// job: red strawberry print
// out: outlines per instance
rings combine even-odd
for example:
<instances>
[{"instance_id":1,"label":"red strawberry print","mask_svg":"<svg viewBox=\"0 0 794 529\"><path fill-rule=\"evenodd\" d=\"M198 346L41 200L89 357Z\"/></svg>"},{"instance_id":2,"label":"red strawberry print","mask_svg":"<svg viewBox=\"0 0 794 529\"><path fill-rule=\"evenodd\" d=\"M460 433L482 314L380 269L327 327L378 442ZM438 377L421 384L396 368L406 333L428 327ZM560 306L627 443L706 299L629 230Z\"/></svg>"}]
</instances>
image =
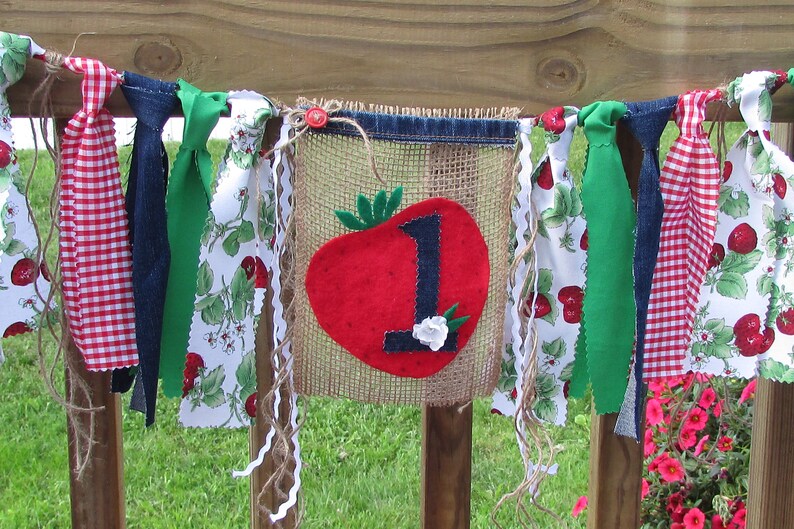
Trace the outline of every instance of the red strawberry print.
<instances>
[{"instance_id":1,"label":"red strawberry print","mask_svg":"<svg viewBox=\"0 0 794 529\"><path fill-rule=\"evenodd\" d=\"M729 236L727 245L729 249L740 254L747 254L756 248L758 240L756 232L748 223L743 223L735 227Z\"/></svg>"},{"instance_id":2,"label":"red strawberry print","mask_svg":"<svg viewBox=\"0 0 794 529\"><path fill-rule=\"evenodd\" d=\"M779 173L775 173L773 176L773 188L776 195L781 199L785 198L787 190L787 184L783 176Z\"/></svg>"},{"instance_id":3,"label":"red strawberry print","mask_svg":"<svg viewBox=\"0 0 794 529\"><path fill-rule=\"evenodd\" d=\"M10 164L12 160L12 149L10 145L3 141L0 141L0 169L6 168Z\"/></svg>"},{"instance_id":4,"label":"red strawberry print","mask_svg":"<svg viewBox=\"0 0 794 529\"><path fill-rule=\"evenodd\" d=\"M186 361L185 363L186 367L195 368L202 368L206 367L203 358L199 354L191 352L186 353Z\"/></svg>"},{"instance_id":5,"label":"red strawberry print","mask_svg":"<svg viewBox=\"0 0 794 529\"><path fill-rule=\"evenodd\" d=\"M578 286L572 285L570 286L566 286L560 289L557 298L559 301L565 305L574 304L581 304L583 299L583 290Z\"/></svg>"},{"instance_id":6,"label":"red strawberry print","mask_svg":"<svg viewBox=\"0 0 794 529\"><path fill-rule=\"evenodd\" d=\"M577 304L572 304L564 306L563 311L563 317L564 321L571 324L575 324L581 322L582 311L582 307L581 302Z\"/></svg>"},{"instance_id":7,"label":"red strawberry print","mask_svg":"<svg viewBox=\"0 0 794 529\"><path fill-rule=\"evenodd\" d=\"M770 132L769 130L763 130L763 135L767 140L771 141L771 137Z\"/></svg>"},{"instance_id":8,"label":"red strawberry print","mask_svg":"<svg viewBox=\"0 0 794 529\"><path fill-rule=\"evenodd\" d=\"M745 337L749 335L759 333L761 325L761 321L758 315L750 313L740 317L734 325L734 333L738 339L740 337Z\"/></svg>"},{"instance_id":9,"label":"red strawberry print","mask_svg":"<svg viewBox=\"0 0 794 529\"><path fill-rule=\"evenodd\" d=\"M778 330L782 333L786 335L794 335L794 308L789 308L784 311L780 313L776 319L776 326Z\"/></svg>"},{"instance_id":10,"label":"red strawberry print","mask_svg":"<svg viewBox=\"0 0 794 529\"><path fill-rule=\"evenodd\" d=\"M255 259L255 288L266 288L268 283L268 272L266 267L264 263L261 258L257 256Z\"/></svg>"},{"instance_id":11,"label":"red strawberry print","mask_svg":"<svg viewBox=\"0 0 794 529\"><path fill-rule=\"evenodd\" d=\"M498 415L502 416L503 414L502 412L495 408L491 408L490 413L496 415Z\"/></svg>"},{"instance_id":12,"label":"red strawberry print","mask_svg":"<svg viewBox=\"0 0 794 529\"><path fill-rule=\"evenodd\" d=\"M33 330L24 322L14 322L4 331L3 338L11 337L27 333Z\"/></svg>"},{"instance_id":13,"label":"red strawberry print","mask_svg":"<svg viewBox=\"0 0 794 529\"><path fill-rule=\"evenodd\" d=\"M246 256L242 261L240 265L242 267L246 274L247 279L250 280L254 275L256 271L256 262L253 256Z\"/></svg>"},{"instance_id":14,"label":"red strawberry print","mask_svg":"<svg viewBox=\"0 0 794 529\"><path fill-rule=\"evenodd\" d=\"M257 391L248 396L246 400L244 405L245 411L248 416L253 418L256 417L257 395Z\"/></svg>"},{"instance_id":15,"label":"red strawberry print","mask_svg":"<svg viewBox=\"0 0 794 529\"><path fill-rule=\"evenodd\" d=\"M750 137L758 137L758 133L757 131L749 130L747 132Z\"/></svg>"},{"instance_id":16,"label":"red strawberry print","mask_svg":"<svg viewBox=\"0 0 794 529\"><path fill-rule=\"evenodd\" d=\"M555 107L541 114L540 119L544 129L555 134L561 134L565 130L564 111L564 107Z\"/></svg>"},{"instance_id":17,"label":"red strawberry print","mask_svg":"<svg viewBox=\"0 0 794 529\"><path fill-rule=\"evenodd\" d=\"M580 243L579 245L581 250L586 251L588 250L589 244L588 231L589 230L585 229L580 239Z\"/></svg>"},{"instance_id":18,"label":"red strawberry print","mask_svg":"<svg viewBox=\"0 0 794 529\"><path fill-rule=\"evenodd\" d=\"M774 82L773 90L777 90L788 82L788 72L781 70L772 70L776 75L775 84Z\"/></svg>"},{"instance_id":19,"label":"red strawberry print","mask_svg":"<svg viewBox=\"0 0 794 529\"><path fill-rule=\"evenodd\" d=\"M422 378L436 373L453 360L472 335L487 299L490 270L487 247L477 224L462 205L444 198L431 198L412 205L392 216L399 204L403 189L397 187L387 202L384 191L379 192L371 203L363 194L358 197L359 217L348 211L336 211L337 215L345 226L355 231L333 238L318 249L310 261L305 278L306 293L318 323L331 338L352 355L373 368L398 376ZM449 311L455 305L453 319L469 316L442 344L442 349L434 351L411 334L413 326ZM424 277L425 290L418 289L418 277Z\"/></svg>"},{"instance_id":20,"label":"red strawberry print","mask_svg":"<svg viewBox=\"0 0 794 529\"><path fill-rule=\"evenodd\" d=\"M539 187L545 190L550 190L553 186L553 178L551 168L548 158L540 167L540 172L538 178L537 183Z\"/></svg>"},{"instance_id":21,"label":"red strawberry print","mask_svg":"<svg viewBox=\"0 0 794 529\"><path fill-rule=\"evenodd\" d=\"M182 398L186 398L188 394L195 386L195 377L188 377L183 379Z\"/></svg>"},{"instance_id":22,"label":"red strawberry print","mask_svg":"<svg viewBox=\"0 0 794 529\"><path fill-rule=\"evenodd\" d=\"M511 398L515 400L517 397L517 388L513 388L510 395L511 395Z\"/></svg>"},{"instance_id":23,"label":"red strawberry print","mask_svg":"<svg viewBox=\"0 0 794 529\"><path fill-rule=\"evenodd\" d=\"M750 357L767 352L774 342L775 336L774 329L770 327L766 327L763 333L755 333L737 338L735 342L741 356Z\"/></svg>"},{"instance_id":24,"label":"red strawberry print","mask_svg":"<svg viewBox=\"0 0 794 529\"><path fill-rule=\"evenodd\" d=\"M723 245L719 243L714 243L710 252L709 257L708 268L711 269L717 267L724 260L725 256L725 249Z\"/></svg>"},{"instance_id":25,"label":"red strawberry print","mask_svg":"<svg viewBox=\"0 0 794 529\"><path fill-rule=\"evenodd\" d=\"M732 173L733 166L731 161L726 161L724 162L723 173L723 183L728 181Z\"/></svg>"},{"instance_id":26,"label":"red strawberry print","mask_svg":"<svg viewBox=\"0 0 794 529\"><path fill-rule=\"evenodd\" d=\"M42 262L40 266L40 271L44 279L49 282L51 281L51 276L48 268L45 262Z\"/></svg>"},{"instance_id":27,"label":"red strawberry print","mask_svg":"<svg viewBox=\"0 0 794 529\"><path fill-rule=\"evenodd\" d=\"M17 286L23 286L31 284L35 279L37 275L37 267L35 262L29 258L24 258L20 260L13 266L11 274L11 283Z\"/></svg>"},{"instance_id":28,"label":"red strawberry print","mask_svg":"<svg viewBox=\"0 0 794 529\"><path fill-rule=\"evenodd\" d=\"M546 295L542 294L537 294L534 304L535 318L542 318L547 315L551 312L551 305L549 300Z\"/></svg>"}]
</instances>

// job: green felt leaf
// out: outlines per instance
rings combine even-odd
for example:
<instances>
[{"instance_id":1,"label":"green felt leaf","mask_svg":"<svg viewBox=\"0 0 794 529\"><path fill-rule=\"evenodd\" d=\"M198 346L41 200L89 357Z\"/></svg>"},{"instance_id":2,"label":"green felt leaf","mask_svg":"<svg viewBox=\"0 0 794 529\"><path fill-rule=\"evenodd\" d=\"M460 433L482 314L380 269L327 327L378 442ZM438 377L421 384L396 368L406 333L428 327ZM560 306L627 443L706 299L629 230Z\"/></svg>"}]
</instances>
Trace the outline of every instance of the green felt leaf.
<instances>
[{"instance_id":1,"label":"green felt leaf","mask_svg":"<svg viewBox=\"0 0 794 529\"><path fill-rule=\"evenodd\" d=\"M399 206L402 200L403 192L403 186L398 186L400 187L395 188L388 199L384 215L387 219L392 216Z\"/></svg>"},{"instance_id":2,"label":"green felt leaf","mask_svg":"<svg viewBox=\"0 0 794 529\"><path fill-rule=\"evenodd\" d=\"M545 294L549 293L552 284L553 278L553 273L551 269L541 268L538 273L538 280L537 284L538 292Z\"/></svg>"},{"instance_id":3,"label":"green felt leaf","mask_svg":"<svg viewBox=\"0 0 794 529\"><path fill-rule=\"evenodd\" d=\"M385 190L380 190L376 195L373 202L373 215L375 219L376 223L380 224L386 220L385 214L387 202L387 194Z\"/></svg>"},{"instance_id":4,"label":"green felt leaf","mask_svg":"<svg viewBox=\"0 0 794 529\"><path fill-rule=\"evenodd\" d=\"M364 230L368 228L368 226L356 217L352 212L341 210L335 210L334 212L344 226L350 229L358 231Z\"/></svg>"},{"instance_id":5,"label":"green felt leaf","mask_svg":"<svg viewBox=\"0 0 794 529\"><path fill-rule=\"evenodd\" d=\"M236 229L231 231L227 237L223 240L222 247L226 254L232 257L236 256L239 251L240 245L238 238L240 233Z\"/></svg>"},{"instance_id":6,"label":"green felt leaf","mask_svg":"<svg viewBox=\"0 0 794 529\"><path fill-rule=\"evenodd\" d=\"M772 99L770 93L765 90L759 94L758 111L758 116L761 121L771 121L772 113Z\"/></svg>"},{"instance_id":7,"label":"green felt leaf","mask_svg":"<svg viewBox=\"0 0 794 529\"><path fill-rule=\"evenodd\" d=\"M226 398L221 388L218 388L217 390L210 393L205 392L201 400L207 406L211 408L216 408L222 405L226 402Z\"/></svg>"},{"instance_id":8,"label":"green felt leaf","mask_svg":"<svg viewBox=\"0 0 794 529\"><path fill-rule=\"evenodd\" d=\"M544 354L553 358L558 359L562 357L566 352L565 348L565 344L562 338L558 338L550 342L544 342L541 347Z\"/></svg>"},{"instance_id":9,"label":"green felt leaf","mask_svg":"<svg viewBox=\"0 0 794 529\"><path fill-rule=\"evenodd\" d=\"M747 282L741 274L734 272L725 272L720 277L716 284L716 289L721 295L735 299L745 299L747 292Z\"/></svg>"},{"instance_id":10,"label":"green felt leaf","mask_svg":"<svg viewBox=\"0 0 794 529\"><path fill-rule=\"evenodd\" d=\"M255 355L255 351L251 351L243 356L240 364L235 371L237 381L240 386L240 395L245 398L249 395L256 391L256 378Z\"/></svg>"},{"instance_id":11,"label":"green felt leaf","mask_svg":"<svg viewBox=\"0 0 794 529\"><path fill-rule=\"evenodd\" d=\"M741 254L730 250L722 262L721 269L725 272L735 272L741 274L746 274L755 268L758 264L762 256L762 251L757 249L745 254Z\"/></svg>"},{"instance_id":12,"label":"green felt leaf","mask_svg":"<svg viewBox=\"0 0 794 529\"><path fill-rule=\"evenodd\" d=\"M208 261L204 260L200 265L197 272L197 277L196 294L199 296L204 296L209 293L213 285L214 279L214 274L210 266Z\"/></svg>"},{"instance_id":13,"label":"green felt leaf","mask_svg":"<svg viewBox=\"0 0 794 529\"><path fill-rule=\"evenodd\" d=\"M242 220L241 225L237 228L238 236L238 243L245 243L254 240L255 236L255 231L253 223L247 220Z\"/></svg>"},{"instance_id":14,"label":"green felt leaf","mask_svg":"<svg viewBox=\"0 0 794 529\"><path fill-rule=\"evenodd\" d=\"M760 376L765 378L780 381L789 369L786 365L778 361L771 359L766 359L760 363L758 368Z\"/></svg>"},{"instance_id":15,"label":"green felt leaf","mask_svg":"<svg viewBox=\"0 0 794 529\"><path fill-rule=\"evenodd\" d=\"M225 369L223 365L219 365L219 366L205 374L201 379L201 385L203 393L212 393L220 389L225 379Z\"/></svg>"},{"instance_id":16,"label":"green felt leaf","mask_svg":"<svg viewBox=\"0 0 794 529\"><path fill-rule=\"evenodd\" d=\"M542 421L548 422L552 422L556 421L557 413L557 406L555 402L549 399L540 399L533 405L533 410L537 418Z\"/></svg>"},{"instance_id":17,"label":"green felt leaf","mask_svg":"<svg viewBox=\"0 0 794 529\"><path fill-rule=\"evenodd\" d=\"M459 305L459 303L455 303L455 304L445 311L442 316L448 321L450 321L453 317L456 310Z\"/></svg>"},{"instance_id":18,"label":"green felt leaf","mask_svg":"<svg viewBox=\"0 0 794 529\"><path fill-rule=\"evenodd\" d=\"M718 200L718 206L721 211L735 219L746 216L749 211L749 199L747 194L743 191L739 191L735 200L732 196L733 187L727 186L723 186L721 189Z\"/></svg>"},{"instance_id":19,"label":"green felt leaf","mask_svg":"<svg viewBox=\"0 0 794 529\"><path fill-rule=\"evenodd\" d=\"M536 380L535 389L539 399L544 399L552 398L558 394L561 388L556 383L555 377L547 373L538 373Z\"/></svg>"},{"instance_id":20,"label":"green felt leaf","mask_svg":"<svg viewBox=\"0 0 794 529\"><path fill-rule=\"evenodd\" d=\"M463 325L471 316L467 315L448 321L447 326L450 332L455 331Z\"/></svg>"},{"instance_id":21,"label":"green felt leaf","mask_svg":"<svg viewBox=\"0 0 794 529\"><path fill-rule=\"evenodd\" d=\"M218 325L223 321L225 308L223 301L218 295L214 295L202 300L203 303L200 309L202 321L209 325Z\"/></svg>"},{"instance_id":22,"label":"green felt leaf","mask_svg":"<svg viewBox=\"0 0 794 529\"><path fill-rule=\"evenodd\" d=\"M372 209L372 206L369 200L363 195L359 194L357 198L357 207L360 219L368 226L366 227L371 227L375 225L375 222Z\"/></svg>"}]
</instances>

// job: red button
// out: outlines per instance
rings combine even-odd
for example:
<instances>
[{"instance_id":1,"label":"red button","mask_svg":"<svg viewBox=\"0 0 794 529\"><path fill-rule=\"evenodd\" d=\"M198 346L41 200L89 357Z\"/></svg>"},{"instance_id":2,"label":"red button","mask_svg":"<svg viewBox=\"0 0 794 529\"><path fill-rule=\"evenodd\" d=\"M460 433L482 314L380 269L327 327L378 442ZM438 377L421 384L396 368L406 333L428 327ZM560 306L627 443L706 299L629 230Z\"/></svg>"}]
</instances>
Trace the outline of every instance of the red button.
<instances>
[{"instance_id":1,"label":"red button","mask_svg":"<svg viewBox=\"0 0 794 529\"><path fill-rule=\"evenodd\" d=\"M321 128L325 126L328 122L328 116L327 112L323 109L315 106L308 109L305 114L305 119L308 126L314 128Z\"/></svg>"}]
</instances>

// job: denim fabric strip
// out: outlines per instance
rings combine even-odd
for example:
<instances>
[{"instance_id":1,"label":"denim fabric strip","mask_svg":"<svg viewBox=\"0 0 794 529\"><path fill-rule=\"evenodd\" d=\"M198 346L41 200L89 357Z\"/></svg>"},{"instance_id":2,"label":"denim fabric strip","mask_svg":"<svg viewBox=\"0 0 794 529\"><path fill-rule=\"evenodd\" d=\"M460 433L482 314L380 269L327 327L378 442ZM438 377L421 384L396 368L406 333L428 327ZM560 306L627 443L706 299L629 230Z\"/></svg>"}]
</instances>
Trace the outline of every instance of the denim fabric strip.
<instances>
[{"instance_id":1,"label":"denim fabric strip","mask_svg":"<svg viewBox=\"0 0 794 529\"><path fill-rule=\"evenodd\" d=\"M135 299L136 329L140 363L136 386L131 404L132 409L145 412L147 427L154 422L160 357L160 348L165 294L170 256L166 227L165 197L168 162L161 135L164 125L177 106L176 84L152 79L125 71L122 91L137 119L134 138L126 200L133 257L133 286ZM130 374L116 371L113 378L114 389L121 385L129 385Z\"/></svg>"},{"instance_id":2,"label":"denim fabric strip","mask_svg":"<svg viewBox=\"0 0 794 529\"><path fill-rule=\"evenodd\" d=\"M334 113L333 117L343 117L355 120L367 133L371 139L416 143L435 143L514 146L516 139L517 120L427 117L342 110ZM348 124L330 121L324 128L315 130L315 132L353 136L361 135L357 129Z\"/></svg>"},{"instance_id":3,"label":"denim fabric strip","mask_svg":"<svg viewBox=\"0 0 794 529\"><path fill-rule=\"evenodd\" d=\"M621 121L626 126L641 145L643 150L643 158L640 172L637 199L637 228L634 255L634 269L635 299L637 314L637 329L635 358L632 374L635 381L632 385L635 391L632 396L627 393L625 405L627 414L621 413L627 422L622 423L619 417L616 432L619 428L622 434L638 438L640 431L645 392L642 380L645 329L648 303L658 250L663 207L662 197L659 188L660 167L659 162L659 141L666 125L669 121L678 99L674 96L657 100L637 103L627 103L628 111Z\"/></svg>"}]
</instances>

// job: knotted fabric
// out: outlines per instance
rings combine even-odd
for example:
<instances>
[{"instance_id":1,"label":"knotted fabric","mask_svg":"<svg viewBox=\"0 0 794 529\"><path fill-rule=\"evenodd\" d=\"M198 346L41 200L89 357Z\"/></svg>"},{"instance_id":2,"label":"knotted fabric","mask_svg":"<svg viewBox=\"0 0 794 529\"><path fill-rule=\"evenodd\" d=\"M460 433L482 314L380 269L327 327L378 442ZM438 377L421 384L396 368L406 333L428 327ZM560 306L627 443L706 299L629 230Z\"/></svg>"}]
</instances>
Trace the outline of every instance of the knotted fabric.
<instances>
[{"instance_id":1,"label":"knotted fabric","mask_svg":"<svg viewBox=\"0 0 794 529\"><path fill-rule=\"evenodd\" d=\"M132 245L133 275L137 337L140 365L135 381L136 387L131 402L131 408L145 413L147 427L154 422L165 294L170 258L166 226L165 196L168 167L168 158L162 140L162 129L178 104L175 92L177 84L152 79L126 71L121 89L137 120L131 157L126 198L126 206L130 229L130 241ZM128 370L115 370L113 380L114 390L121 386L129 386L131 374Z\"/></svg>"},{"instance_id":2,"label":"knotted fabric","mask_svg":"<svg viewBox=\"0 0 794 529\"><path fill-rule=\"evenodd\" d=\"M720 180L719 165L702 126L707 103L717 100L722 96L718 90L689 92L679 97L673 117L681 132L671 147L661 172L660 187L664 204L659 247L648 306L644 348L644 380L653 380L681 374L683 361L694 319L701 284L709 262L716 227Z\"/></svg>"},{"instance_id":3,"label":"knotted fabric","mask_svg":"<svg viewBox=\"0 0 794 529\"><path fill-rule=\"evenodd\" d=\"M201 241L195 301L187 357L184 367L180 421L187 426L219 426L232 427L249 426L256 415L255 333L268 281L267 266L271 265L273 256L271 240L274 233L275 196L269 161L263 155L262 143L268 118L274 114L274 108L266 98L255 92L230 92L229 99L233 120L226 155L218 170L217 187Z\"/></svg>"},{"instance_id":4,"label":"knotted fabric","mask_svg":"<svg viewBox=\"0 0 794 529\"><path fill-rule=\"evenodd\" d=\"M794 253L794 163L772 142L769 130L772 113L771 89L780 83L777 73L763 71L746 74L728 85L728 104L737 103L748 128L731 148L726 158L719 195L716 233L691 332L691 344L684 361L683 369L707 374L749 378L757 375L781 382L794 382L794 360L791 353L794 347L794 269L792 265Z\"/></svg>"},{"instance_id":5,"label":"knotted fabric","mask_svg":"<svg viewBox=\"0 0 794 529\"><path fill-rule=\"evenodd\" d=\"M222 112L226 111L227 93L206 93L179 79L177 93L185 118L183 139L172 168L166 197L168 237L171 253L166 295L160 365L160 375L163 380L163 389L167 396L181 396L181 384L196 291L196 276L198 265L200 240L209 209L212 179L212 161L206 145L210 135Z\"/></svg>"},{"instance_id":6,"label":"knotted fabric","mask_svg":"<svg viewBox=\"0 0 794 529\"><path fill-rule=\"evenodd\" d=\"M592 103L579 112L578 119L589 142L586 165L581 192L584 215L588 225L588 241L586 281L582 309L582 327L576 348L577 352L571 388L572 394L582 394L587 381L591 383L597 414L618 412L626 389L635 332L635 310L632 263L636 218L634 206L620 155L616 143L616 123L627 111L626 104L610 101Z\"/></svg>"},{"instance_id":7,"label":"knotted fabric","mask_svg":"<svg viewBox=\"0 0 794 529\"><path fill-rule=\"evenodd\" d=\"M113 118L104 107L105 101L122 80L118 73L97 60L67 56L63 63L64 67L84 77L82 83L83 107L68 123L62 139L59 225L63 299L68 325L75 343L82 353L89 370L103 370L135 365L138 361L136 342L130 245L115 142Z\"/></svg>"},{"instance_id":8,"label":"knotted fabric","mask_svg":"<svg viewBox=\"0 0 794 529\"><path fill-rule=\"evenodd\" d=\"M637 226L634 253L634 291L637 321L635 350L629 382L616 426L617 433L638 439L640 430L645 391L642 380L645 326L652 279L658 251L660 230L663 213L663 203L659 186L660 172L659 151L659 141L679 98L675 96L657 100L638 103L627 103L627 112L621 121L641 145L643 152L643 157L638 181L637 204Z\"/></svg>"},{"instance_id":9,"label":"knotted fabric","mask_svg":"<svg viewBox=\"0 0 794 529\"><path fill-rule=\"evenodd\" d=\"M42 323L40 315L49 293L49 277L38 261L39 242L33 225L25 196L25 177L17 164L17 155L13 142L11 112L5 92L7 88L18 81L23 76L27 59L30 55L32 42L27 38L0 31L0 123L0 331L3 338L14 336L38 329ZM0 346L0 365L4 357Z\"/></svg>"}]
</instances>

